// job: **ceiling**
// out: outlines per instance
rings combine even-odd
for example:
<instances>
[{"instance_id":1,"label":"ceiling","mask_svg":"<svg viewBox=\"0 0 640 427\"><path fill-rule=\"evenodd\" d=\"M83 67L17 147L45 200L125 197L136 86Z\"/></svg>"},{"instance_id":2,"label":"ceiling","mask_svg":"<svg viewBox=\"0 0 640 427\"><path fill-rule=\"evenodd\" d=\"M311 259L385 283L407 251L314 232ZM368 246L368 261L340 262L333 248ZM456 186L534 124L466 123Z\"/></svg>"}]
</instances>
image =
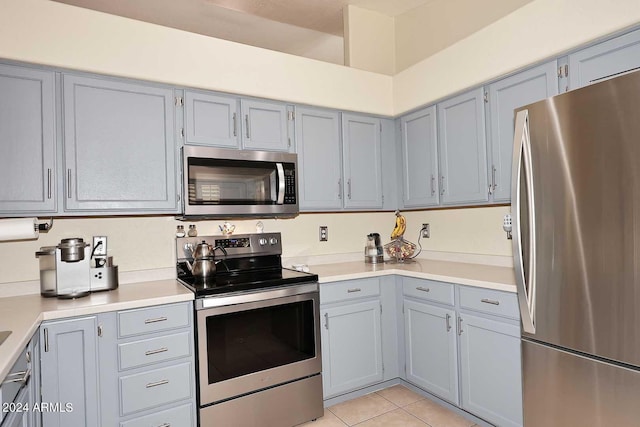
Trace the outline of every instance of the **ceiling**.
<instances>
[{"instance_id":1,"label":"ceiling","mask_svg":"<svg viewBox=\"0 0 640 427\"><path fill-rule=\"evenodd\" d=\"M196 33L241 43L340 64L344 64L343 17L343 8L349 4L376 11L389 16L396 16L436 0L179 0L132 0L124 1L102 0L53 0L59 2Z\"/></svg>"}]
</instances>

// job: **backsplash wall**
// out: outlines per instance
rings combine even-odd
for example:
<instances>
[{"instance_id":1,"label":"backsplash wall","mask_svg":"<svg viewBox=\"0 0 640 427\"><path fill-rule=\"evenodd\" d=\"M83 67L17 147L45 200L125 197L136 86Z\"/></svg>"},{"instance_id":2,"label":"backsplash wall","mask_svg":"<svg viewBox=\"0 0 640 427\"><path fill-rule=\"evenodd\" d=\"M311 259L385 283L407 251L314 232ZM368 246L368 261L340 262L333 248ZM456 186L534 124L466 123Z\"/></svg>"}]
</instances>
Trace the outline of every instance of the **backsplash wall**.
<instances>
[{"instance_id":1,"label":"backsplash wall","mask_svg":"<svg viewBox=\"0 0 640 427\"><path fill-rule=\"evenodd\" d=\"M174 238L176 226L181 223L187 228L190 223L196 224L199 234L220 234L218 227L223 221L180 222L169 216L148 217L64 218L55 220L51 231L41 234L38 240L11 242L0 242L0 283L39 280L38 260L34 256L41 246L54 246L67 237L81 237L90 242L93 235L106 235L108 239L108 253L113 257L121 272L173 267L175 260ZM387 243L396 218L392 212L367 213L332 213L302 214L293 219L263 220L265 232L281 231L283 242L283 257L293 257L363 252L366 233L377 232L381 234L383 243ZM422 223L428 221L431 225L431 239L421 241L424 250L508 256L511 256L511 246L502 229L502 216L509 211L508 207L481 208L406 212L407 222L406 238L415 243ZM230 221L236 225L236 234L255 232L256 220ZM329 238L327 242L318 242L319 225L329 226Z\"/></svg>"}]
</instances>

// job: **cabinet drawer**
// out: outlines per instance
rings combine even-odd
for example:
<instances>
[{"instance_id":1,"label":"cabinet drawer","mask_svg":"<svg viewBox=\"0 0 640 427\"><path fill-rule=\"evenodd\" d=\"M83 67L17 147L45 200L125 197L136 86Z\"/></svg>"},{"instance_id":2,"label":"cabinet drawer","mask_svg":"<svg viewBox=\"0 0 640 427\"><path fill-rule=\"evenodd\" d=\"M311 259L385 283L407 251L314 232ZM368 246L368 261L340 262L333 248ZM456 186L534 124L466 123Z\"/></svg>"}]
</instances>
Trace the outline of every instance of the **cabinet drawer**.
<instances>
[{"instance_id":1,"label":"cabinet drawer","mask_svg":"<svg viewBox=\"0 0 640 427\"><path fill-rule=\"evenodd\" d=\"M454 305L454 285L449 283L421 279L409 278L406 277L402 279L403 281L403 294L406 296L410 296L416 298L440 303L450 305Z\"/></svg>"},{"instance_id":2,"label":"cabinet drawer","mask_svg":"<svg viewBox=\"0 0 640 427\"><path fill-rule=\"evenodd\" d=\"M323 284L320 287L320 304L339 302L366 297L376 296L380 295L380 288L379 279L375 278L370 279L363 279L353 280Z\"/></svg>"},{"instance_id":3,"label":"cabinet drawer","mask_svg":"<svg viewBox=\"0 0 640 427\"><path fill-rule=\"evenodd\" d=\"M189 304L177 304L173 305L165 305L140 309L118 312L118 325L119 337L124 337L155 332L188 326L190 322L190 318L191 308Z\"/></svg>"},{"instance_id":4,"label":"cabinet drawer","mask_svg":"<svg viewBox=\"0 0 640 427\"><path fill-rule=\"evenodd\" d=\"M191 404L187 404L149 415L137 418L120 423L120 427L131 427L170 426L186 426L195 426L195 422L193 418L193 408Z\"/></svg>"},{"instance_id":5,"label":"cabinet drawer","mask_svg":"<svg viewBox=\"0 0 640 427\"><path fill-rule=\"evenodd\" d=\"M120 378L120 397L121 415L127 415L142 410L166 404L191 397L191 380L194 368L190 362L123 377Z\"/></svg>"},{"instance_id":6,"label":"cabinet drawer","mask_svg":"<svg viewBox=\"0 0 640 427\"><path fill-rule=\"evenodd\" d=\"M519 319L519 312L516 294L487 289L466 287L460 286L459 290L460 294L460 304L461 308L473 310L515 319Z\"/></svg>"},{"instance_id":7,"label":"cabinet drawer","mask_svg":"<svg viewBox=\"0 0 640 427\"><path fill-rule=\"evenodd\" d=\"M187 356L191 355L191 348L190 331L188 331L160 337L141 340L118 345L119 359L119 370L123 370Z\"/></svg>"}]
</instances>

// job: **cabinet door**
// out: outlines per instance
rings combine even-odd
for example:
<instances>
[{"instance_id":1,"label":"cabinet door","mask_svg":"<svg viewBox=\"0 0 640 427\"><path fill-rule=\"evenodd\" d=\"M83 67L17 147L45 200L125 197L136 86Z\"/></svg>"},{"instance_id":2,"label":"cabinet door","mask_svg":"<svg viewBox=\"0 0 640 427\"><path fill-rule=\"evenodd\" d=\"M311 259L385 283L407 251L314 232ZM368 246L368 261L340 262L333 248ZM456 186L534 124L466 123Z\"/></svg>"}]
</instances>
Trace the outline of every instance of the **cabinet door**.
<instances>
[{"instance_id":1,"label":"cabinet door","mask_svg":"<svg viewBox=\"0 0 640 427\"><path fill-rule=\"evenodd\" d=\"M298 157L300 210L342 209L342 192L340 137L340 126L339 113L317 109L297 107L295 128Z\"/></svg>"},{"instance_id":2,"label":"cabinet door","mask_svg":"<svg viewBox=\"0 0 640 427\"><path fill-rule=\"evenodd\" d=\"M290 146L287 125L288 115L286 105L261 101L243 99L241 102L241 108L243 120L242 129L243 127L242 138L243 148L248 149L278 151L288 151Z\"/></svg>"},{"instance_id":3,"label":"cabinet door","mask_svg":"<svg viewBox=\"0 0 640 427\"><path fill-rule=\"evenodd\" d=\"M2 151L0 158L0 180L3 184L0 188L0 214L39 212L56 212L55 123L55 95L54 72L35 70L14 66L0 65L0 144Z\"/></svg>"},{"instance_id":4,"label":"cabinet door","mask_svg":"<svg viewBox=\"0 0 640 427\"><path fill-rule=\"evenodd\" d=\"M590 47L569 55L569 89L572 90L608 79L624 73L640 69L640 30L638 30Z\"/></svg>"},{"instance_id":5,"label":"cabinet door","mask_svg":"<svg viewBox=\"0 0 640 427\"><path fill-rule=\"evenodd\" d=\"M514 109L558 94L558 85L555 60L547 63L497 82L489 86L488 100L489 104L491 157L488 165L490 177L489 189L495 202L509 202L511 197L511 169L514 133Z\"/></svg>"},{"instance_id":6,"label":"cabinet door","mask_svg":"<svg viewBox=\"0 0 640 427\"><path fill-rule=\"evenodd\" d=\"M380 137L381 127L379 119L363 116L343 113L342 118L343 150L345 189L345 195L344 204L345 208L375 209L382 208L382 181L381 158L381 141Z\"/></svg>"},{"instance_id":7,"label":"cabinet door","mask_svg":"<svg viewBox=\"0 0 640 427\"><path fill-rule=\"evenodd\" d=\"M486 166L487 162L484 108L484 92L479 88L455 97L438 104L438 127L440 158L440 191L442 204L470 204L488 201L488 192Z\"/></svg>"},{"instance_id":8,"label":"cabinet door","mask_svg":"<svg viewBox=\"0 0 640 427\"><path fill-rule=\"evenodd\" d=\"M185 140L187 144L213 146L231 148L239 148L238 128L238 99L193 91L186 91L184 105L185 118L184 122L185 130Z\"/></svg>"},{"instance_id":9,"label":"cabinet door","mask_svg":"<svg viewBox=\"0 0 640 427\"><path fill-rule=\"evenodd\" d=\"M455 311L428 304L405 300L404 305L405 333L406 363L406 380L440 397L458 405L458 374L455 317Z\"/></svg>"},{"instance_id":10,"label":"cabinet door","mask_svg":"<svg viewBox=\"0 0 640 427\"><path fill-rule=\"evenodd\" d=\"M49 427L79 427L99 425L99 408L100 396L98 388L98 362L96 336L97 324L95 316L77 319L43 323L40 329L40 339L42 347L41 358L41 391L42 401L60 405L59 410L42 412L43 425Z\"/></svg>"},{"instance_id":11,"label":"cabinet door","mask_svg":"<svg viewBox=\"0 0 640 427\"><path fill-rule=\"evenodd\" d=\"M496 321L467 314L460 314L462 321L462 332L460 336L460 346L462 401L461 406L465 409L496 425L514 427L523 425L522 408L521 362L519 326Z\"/></svg>"},{"instance_id":12,"label":"cabinet door","mask_svg":"<svg viewBox=\"0 0 640 427\"><path fill-rule=\"evenodd\" d=\"M322 330L321 337L322 341L323 377L324 398L326 398L380 382L383 378L382 361L380 301L376 300L321 310Z\"/></svg>"},{"instance_id":13,"label":"cabinet door","mask_svg":"<svg viewBox=\"0 0 640 427\"><path fill-rule=\"evenodd\" d=\"M173 91L166 88L102 80L65 74L64 79L64 151L66 188L65 209L69 211L125 211L177 212L176 161L174 135Z\"/></svg>"},{"instance_id":14,"label":"cabinet door","mask_svg":"<svg viewBox=\"0 0 640 427\"><path fill-rule=\"evenodd\" d=\"M438 196L437 142L436 107L434 106L411 114L401 118L402 166L403 188L403 201L404 207L420 207L437 205L439 201Z\"/></svg>"}]
</instances>

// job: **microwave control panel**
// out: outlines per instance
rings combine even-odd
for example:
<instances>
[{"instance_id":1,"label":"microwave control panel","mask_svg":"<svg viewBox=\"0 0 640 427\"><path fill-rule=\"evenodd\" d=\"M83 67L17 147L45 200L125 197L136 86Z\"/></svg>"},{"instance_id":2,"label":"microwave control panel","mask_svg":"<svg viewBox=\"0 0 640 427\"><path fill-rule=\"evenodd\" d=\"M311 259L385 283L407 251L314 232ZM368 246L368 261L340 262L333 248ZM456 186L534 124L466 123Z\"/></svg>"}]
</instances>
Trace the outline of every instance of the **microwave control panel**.
<instances>
[{"instance_id":1,"label":"microwave control panel","mask_svg":"<svg viewBox=\"0 0 640 427\"><path fill-rule=\"evenodd\" d=\"M296 190L295 169L285 169L285 189L284 204L296 204Z\"/></svg>"}]
</instances>

